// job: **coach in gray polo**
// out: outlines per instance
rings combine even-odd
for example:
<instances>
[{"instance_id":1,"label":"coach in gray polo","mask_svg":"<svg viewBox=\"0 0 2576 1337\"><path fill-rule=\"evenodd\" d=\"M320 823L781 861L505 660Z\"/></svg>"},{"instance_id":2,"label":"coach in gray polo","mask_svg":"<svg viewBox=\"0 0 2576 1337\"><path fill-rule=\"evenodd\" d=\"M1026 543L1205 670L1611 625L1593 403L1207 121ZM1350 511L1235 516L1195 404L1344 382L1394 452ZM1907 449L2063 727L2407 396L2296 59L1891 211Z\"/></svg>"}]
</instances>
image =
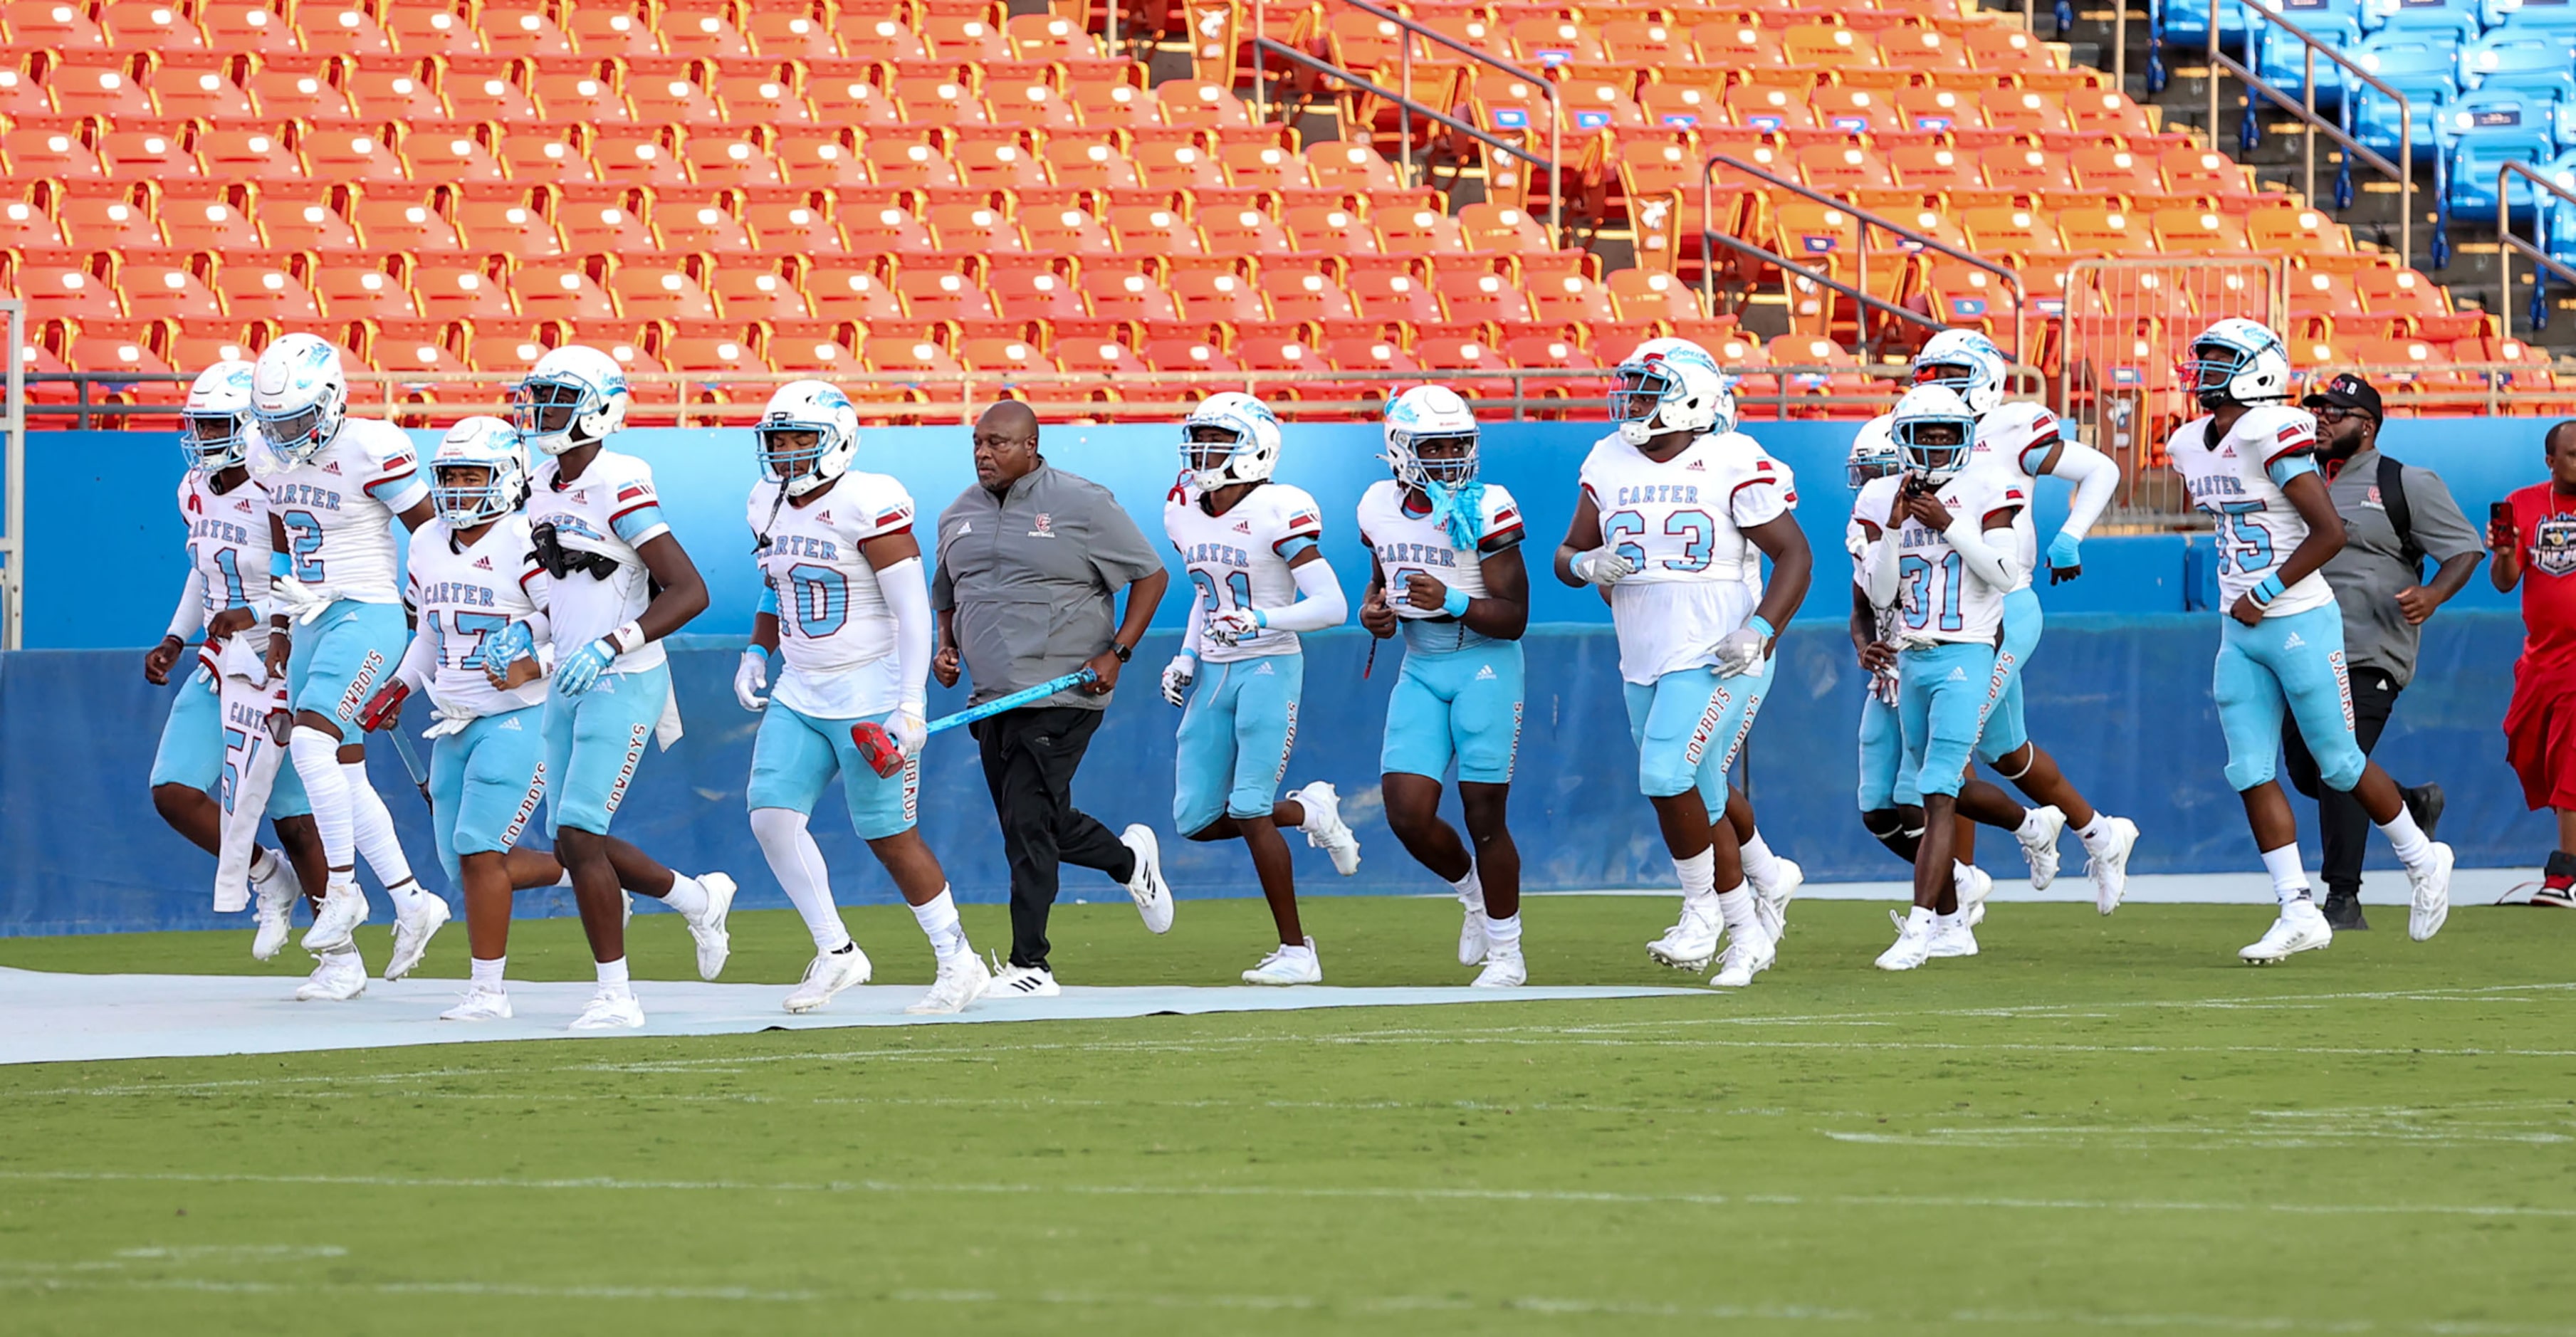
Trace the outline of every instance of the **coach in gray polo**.
<instances>
[{"instance_id":1,"label":"coach in gray polo","mask_svg":"<svg viewBox=\"0 0 2576 1337\"><path fill-rule=\"evenodd\" d=\"M2483 556L2482 535L2469 524L2437 473L2401 463L2378 452L2376 435L2383 421L2382 397L2361 376L2345 373L2302 402L2318 421L2318 458L2346 533L2346 544L2322 569L2341 610L2355 735L2365 754L2373 750L2400 694L2414 675L2422 624L2465 584ZM2317 767L2292 721L2284 724L2289 777L2301 793L2317 799L2327 898L2322 912L2337 931L2367 928L2358 897L2370 823L2356 798L2319 786ZM2438 784L2406 788L2406 804L2431 839L2443 804ZM2426 558L2438 564L2430 580L2423 578Z\"/></svg>"},{"instance_id":2,"label":"coach in gray polo","mask_svg":"<svg viewBox=\"0 0 2576 1337\"><path fill-rule=\"evenodd\" d=\"M1072 805L1071 783L1124 666L1146 631L1169 579L1159 554L1107 488L1049 465L1039 452L1039 424L1027 404L1004 400L983 413L972 434L976 482L939 516L932 596L941 642L932 670L944 686L955 686L962 666L979 704L1087 667L1097 679L973 724L1011 873L1012 950L986 997L1054 996L1060 992L1048 959L1047 922L1058 891L1060 861L1100 870L1127 888L1152 932L1166 932L1173 912L1152 827L1135 823L1118 835ZM1115 616L1115 596L1122 587L1129 593L1123 617Z\"/></svg>"}]
</instances>

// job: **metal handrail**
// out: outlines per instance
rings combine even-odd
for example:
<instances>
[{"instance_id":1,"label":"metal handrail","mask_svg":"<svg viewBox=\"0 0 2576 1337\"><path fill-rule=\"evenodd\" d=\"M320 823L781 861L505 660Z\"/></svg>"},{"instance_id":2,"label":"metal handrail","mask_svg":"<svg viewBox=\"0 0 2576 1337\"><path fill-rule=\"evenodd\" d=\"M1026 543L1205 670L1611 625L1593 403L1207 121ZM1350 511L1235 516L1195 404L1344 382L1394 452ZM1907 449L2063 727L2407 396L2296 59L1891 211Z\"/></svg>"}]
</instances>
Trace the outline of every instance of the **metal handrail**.
<instances>
[{"instance_id":1,"label":"metal handrail","mask_svg":"<svg viewBox=\"0 0 2576 1337\"><path fill-rule=\"evenodd\" d=\"M1713 234L1714 167L1721 164L1808 199L1847 212L1863 224L1859 274L1865 283L1868 230L1873 225L1917 245L2001 277L2016 293L2013 356L2016 362L2027 361L2026 326L2028 301L2026 285L2015 271L1951 245L1937 238L1897 223L1727 153L1717 153L1704 160L1701 173L1703 254ZM1713 294L1713 267L1704 264L1703 290Z\"/></svg>"},{"instance_id":2,"label":"metal handrail","mask_svg":"<svg viewBox=\"0 0 2576 1337\"><path fill-rule=\"evenodd\" d=\"M0 466L0 489L5 489L5 503L0 503L0 650L16 650L23 645L23 611L25 584L25 466L26 440L24 356L25 312L23 299L0 299L0 313L5 313L5 377L0 379L0 393L5 393L5 403L0 403L0 438L5 438L5 460Z\"/></svg>"},{"instance_id":3,"label":"metal handrail","mask_svg":"<svg viewBox=\"0 0 2576 1337\"><path fill-rule=\"evenodd\" d=\"M1859 286L1835 279L1825 272L1800 263L1757 244L1731 234L1703 230L1703 245L1714 242L1752 256L1778 268L1783 272L1832 290L1852 299L1866 309L1875 310L1937 330L1946 328L1942 322L1926 314L1902 307L1871 295Z\"/></svg>"},{"instance_id":4,"label":"metal handrail","mask_svg":"<svg viewBox=\"0 0 2576 1337\"><path fill-rule=\"evenodd\" d=\"M2510 232L2510 201L2506 190L2509 176L2520 175L2545 192L2576 206L2576 194L2543 177L2523 163L2512 160L2501 165L2497 175L2499 288L2503 337L2510 339L2512 307L2510 259L2517 250L2531 258L2538 267L2576 285L2576 270L2547 254L2547 207L2536 198L2534 207L2537 243L2526 242ZM2535 273L2532 321L2535 330L2545 325L2546 277Z\"/></svg>"},{"instance_id":5,"label":"metal handrail","mask_svg":"<svg viewBox=\"0 0 2576 1337\"><path fill-rule=\"evenodd\" d=\"M1561 246L1563 196L1561 187L1562 131L1565 119L1560 90L1551 79L1454 39L1396 11L1362 0L1343 0L1359 10L1470 59L1535 85L1547 98L1550 109L1548 170L1551 207L1549 230L1551 247ZM1358 86L1359 76L1267 39L1265 26L1266 0L1254 0L1255 58L1265 52L1278 52L1322 71L1344 77ZM1411 98L1410 82L1412 41L1402 43L1404 89L1392 96L1370 83L1369 90L1403 108L1422 106ZM1501 141L1442 113L1432 112L1433 120L1467 131L1490 146L1507 147ZM1256 62L1254 84L1257 103L1266 118L1263 74ZM1514 151L1514 155L1537 166L1542 161L1527 152ZM1410 129L1406 126L1406 154L1410 154Z\"/></svg>"},{"instance_id":6,"label":"metal handrail","mask_svg":"<svg viewBox=\"0 0 2576 1337\"><path fill-rule=\"evenodd\" d=\"M2305 196L2312 206L2315 201L2315 136L2320 131L2330 136L2345 150L2347 165L2354 155L2400 183L2400 254L2413 264L2412 235L2415 186L2412 165L2412 104L2408 98L2302 28L2252 0L2232 1L2255 12L2255 17L2297 39L2304 48L2303 98L2295 101L2220 50L2220 5L2227 0L2209 0L2207 55L2209 63L2207 128L2212 148L2216 147L2219 123L2219 69L2233 74L2249 89L2246 116L2254 116L2252 94L2257 91L2280 109L2298 114L2310 129L2305 146ZM2400 166L2360 143L2340 127L2327 122L2315 113L2316 60L2320 53L2350 77L2389 98L2397 105L2400 123ZM2249 47L2254 29L2248 26Z\"/></svg>"}]
</instances>

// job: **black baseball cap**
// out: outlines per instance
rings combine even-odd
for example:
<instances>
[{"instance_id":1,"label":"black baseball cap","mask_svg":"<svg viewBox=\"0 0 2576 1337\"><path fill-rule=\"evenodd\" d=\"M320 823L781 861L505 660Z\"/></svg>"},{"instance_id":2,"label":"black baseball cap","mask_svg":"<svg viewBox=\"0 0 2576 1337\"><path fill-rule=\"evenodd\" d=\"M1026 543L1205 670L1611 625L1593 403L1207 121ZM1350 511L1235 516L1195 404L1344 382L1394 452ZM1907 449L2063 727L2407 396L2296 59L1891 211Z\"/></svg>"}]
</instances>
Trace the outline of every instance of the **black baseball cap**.
<instances>
[{"instance_id":1,"label":"black baseball cap","mask_svg":"<svg viewBox=\"0 0 2576 1337\"><path fill-rule=\"evenodd\" d=\"M2353 373L2342 373L2333 378L2322 392L2309 395L2302 401L2302 406L2311 409L2328 406L2366 413L2376 422L2384 422L2383 404L2379 392L2360 376Z\"/></svg>"}]
</instances>

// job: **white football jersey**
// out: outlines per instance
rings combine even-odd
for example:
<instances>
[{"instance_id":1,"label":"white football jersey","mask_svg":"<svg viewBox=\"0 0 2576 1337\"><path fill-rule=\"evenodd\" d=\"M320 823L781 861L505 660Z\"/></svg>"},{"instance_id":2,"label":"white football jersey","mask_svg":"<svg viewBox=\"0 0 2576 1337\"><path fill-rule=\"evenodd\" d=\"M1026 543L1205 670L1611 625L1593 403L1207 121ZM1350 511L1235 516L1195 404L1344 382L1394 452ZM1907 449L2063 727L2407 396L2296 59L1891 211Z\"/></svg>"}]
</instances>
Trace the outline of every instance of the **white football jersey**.
<instances>
[{"instance_id":1,"label":"white football jersey","mask_svg":"<svg viewBox=\"0 0 2576 1337\"><path fill-rule=\"evenodd\" d=\"M901 688L894 658L896 622L861 545L872 539L906 533L914 523L915 503L899 482L887 475L850 471L808 497L806 505L778 504L779 484L763 481L752 486L746 514L755 536L767 534L756 560L777 602L782 669L772 694L780 704L817 719L852 719L893 710L899 702Z\"/></svg>"},{"instance_id":2,"label":"white football jersey","mask_svg":"<svg viewBox=\"0 0 2576 1337\"><path fill-rule=\"evenodd\" d=\"M1792 502L1786 471L1746 435L1703 435L1670 460L1658 464L1614 435L1598 442L1581 466L1580 483L1599 511L1602 540L1639 568L1611 590L1624 680L1646 686L1666 673L1716 664L1713 648L1720 638L1744 625L1758 600L1760 556L1741 532L1790 513Z\"/></svg>"},{"instance_id":3,"label":"white football jersey","mask_svg":"<svg viewBox=\"0 0 2576 1337\"><path fill-rule=\"evenodd\" d=\"M2018 483L2026 496L2035 500L2037 470L2060 439L2061 425L2054 413L2043 405L2026 401L2004 403L1979 421L1968 469L1991 469L2007 485ZM2038 564L2039 546L2036 539L2035 506L2025 505L2013 520L2013 530L2020 553L2020 572L2014 589L2028 588Z\"/></svg>"},{"instance_id":4,"label":"white football jersey","mask_svg":"<svg viewBox=\"0 0 2576 1337\"><path fill-rule=\"evenodd\" d=\"M1410 573L1420 571L1474 599L1488 596L1480 567L1483 558L1518 544L1525 535L1520 509L1506 489L1496 483L1484 485L1476 530L1480 541L1475 551L1458 551L1447 525L1434 525L1427 510L1413 511L1400 483L1388 478L1369 487L1358 506L1357 521L1363 543L1370 548L1384 576L1387 602L1401 620L1408 649L1443 654L1491 639L1468 629L1462 620L1439 611L1416 608L1404 595Z\"/></svg>"},{"instance_id":5,"label":"white football jersey","mask_svg":"<svg viewBox=\"0 0 2576 1337\"><path fill-rule=\"evenodd\" d=\"M619 565L606 579L578 570L553 583L550 612L554 643L568 651L604 636L639 616L650 601L649 574L636 549L670 529L659 510L650 467L636 457L602 448L578 479L566 484L560 479L561 461L549 456L537 465L526 512L530 526L551 525L565 550L603 554ZM657 639L617 658L606 672L647 671L666 662L666 651Z\"/></svg>"},{"instance_id":6,"label":"white football jersey","mask_svg":"<svg viewBox=\"0 0 2576 1337\"><path fill-rule=\"evenodd\" d=\"M1299 593L1288 559L1321 540L1320 508L1307 492L1291 485L1272 482L1255 487L1222 516L1208 515L1197 491L1183 483L1167 500L1164 515L1167 532L1203 603L1201 617L1234 609L1276 609L1296 603ZM1301 642L1295 633L1267 628L1230 646L1206 640L1198 651L1202 659L1215 664L1299 652Z\"/></svg>"},{"instance_id":7,"label":"white football jersey","mask_svg":"<svg viewBox=\"0 0 2576 1337\"><path fill-rule=\"evenodd\" d=\"M485 672L485 649L491 635L547 606L549 578L534 560L527 518L514 512L490 524L475 543L460 550L448 521L435 518L415 533L409 551L406 600L418 614L417 636L428 638L435 662L428 690L433 702L449 717L497 715L545 702L548 688L543 676L504 693L493 686Z\"/></svg>"},{"instance_id":8,"label":"white football jersey","mask_svg":"<svg viewBox=\"0 0 2576 1337\"><path fill-rule=\"evenodd\" d=\"M258 608L269 595L272 543L269 528L270 510L265 490L256 479L248 479L227 493L214 492L205 473L191 469L182 476L177 491L178 508L189 533L187 549L191 566L204 580L201 624L230 607ZM268 619L261 615L242 636L253 651L264 655L268 638Z\"/></svg>"},{"instance_id":9,"label":"white football jersey","mask_svg":"<svg viewBox=\"0 0 2576 1337\"><path fill-rule=\"evenodd\" d=\"M1908 516L1900 528L1898 560L1898 616L1895 629L1903 644L1939 642L1994 643L2001 625L2003 600L2011 590L1990 585L1972 570L1943 534ZM1984 530L1984 519L2007 507L2028 507L2028 483L2008 481L1994 470L1969 470L1954 477L1935 494L1947 510ZM1902 478L1872 480L1855 504L1855 512L1884 527L1899 494Z\"/></svg>"},{"instance_id":10,"label":"white football jersey","mask_svg":"<svg viewBox=\"0 0 2576 1337\"><path fill-rule=\"evenodd\" d=\"M2225 438L2213 444L2207 440L2211 418L2200 418L2182 425L2169 440L2168 453L2195 506L2215 519L2221 613L2277 569L2309 534L2309 527L2268 472L2271 463L2315 447L2314 418L2303 409L2282 405L2254 407L2245 412ZM2333 594L2320 570L2291 585L2265 609L2265 616L2292 614L2333 603Z\"/></svg>"},{"instance_id":11,"label":"white football jersey","mask_svg":"<svg viewBox=\"0 0 2576 1337\"><path fill-rule=\"evenodd\" d=\"M401 571L392 525L395 516L429 497L410 437L390 422L348 417L321 451L304 464L282 467L284 460L258 447L269 467L261 471L271 506L284 527L292 577L309 586L326 587L342 599L385 604L399 603Z\"/></svg>"}]
</instances>

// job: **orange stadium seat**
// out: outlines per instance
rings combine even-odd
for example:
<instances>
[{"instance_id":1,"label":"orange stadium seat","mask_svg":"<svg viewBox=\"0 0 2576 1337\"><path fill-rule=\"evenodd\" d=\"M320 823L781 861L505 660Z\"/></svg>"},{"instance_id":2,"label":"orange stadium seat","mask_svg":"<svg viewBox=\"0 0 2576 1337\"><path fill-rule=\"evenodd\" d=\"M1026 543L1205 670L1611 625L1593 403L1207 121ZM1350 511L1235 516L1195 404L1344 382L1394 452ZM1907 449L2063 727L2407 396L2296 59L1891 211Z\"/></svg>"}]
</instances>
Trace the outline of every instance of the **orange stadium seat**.
<instances>
[{"instance_id":1,"label":"orange stadium seat","mask_svg":"<svg viewBox=\"0 0 2576 1337\"><path fill-rule=\"evenodd\" d=\"M476 14L476 24L489 51L502 56L556 56L573 54L576 48L572 37L552 19L543 0L483 0Z\"/></svg>"},{"instance_id":2,"label":"orange stadium seat","mask_svg":"<svg viewBox=\"0 0 2576 1337\"><path fill-rule=\"evenodd\" d=\"M1196 325L1258 323L1269 318L1259 293L1246 278L1228 269L1215 270L1184 268L1172 272L1165 287L1179 303L1186 319Z\"/></svg>"},{"instance_id":3,"label":"orange stadium seat","mask_svg":"<svg viewBox=\"0 0 2576 1337\"><path fill-rule=\"evenodd\" d=\"M987 286L999 314L1007 320L1047 322L1084 319L1089 313L1081 294L1067 274L1051 269L997 269Z\"/></svg>"},{"instance_id":4,"label":"orange stadium seat","mask_svg":"<svg viewBox=\"0 0 2576 1337\"><path fill-rule=\"evenodd\" d=\"M422 312L411 289L379 268L348 265L322 265L314 275L314 286L334 318L382 321L418 319Z\"/></svg>"},{"instance_id":5,"label":"orange stadium seat","mask_svg":"<svg viewBox=\"0 0 2576 1337\"><path fill-rule=\"evenodd\" d=\"M443 7L434 0L411 0L404 4L389 6L385 26L401 53L411 57L472 55L484 52L481 35L465 15Z\"/></svg>"},{"instance_id":6,"label":"orange stadium seat","mask_svg":"<svg viewBox=\"0 0 2576 1337\"><path fill-rule=\"evenodd\" d=\"M250 55L265 61L281 57L297 57L303 53L293 27L277 13L255 0L210 0L196 9L196 16L206 35L208 50Z\"/></svg>"},{"instance_id":7,"label":"orange stadium seat","mask_svg":"<svg viewBox=\"0 0 2576 1337\"><path fill-rule=\"evenodd\" d=\"M614 298L602 284L594 267L601 262L583 257L532 258L521 262L509 277L509 289L521 313L536 318L581 322L605 322L621 317ZM438 314L436 300L423 294L432 315Z\"/></svg>"},{"instance_id":8,"label":"orange stadium seat","mask_svg":"<svg viewBox=\"0 0 2576 1337\"><path fill-rule=\"evenodd\" d=\"M158 219L166 246L178 250L228 252L264 250L270 240L248 214L224 199L207 197L183 198L165 192ZM291 211L272 205L262 209L263 216Z\"/></svg>"},{"instance_id":9,"label":"orange stadium seat","mask_svg":"<svg viewBox=\"0 0 2576 1337\"><path fill-rule=\"evenodd\" d=\"M1414 276L1393 271L1356 271L1345 278L1345 285L1365 319L1374 322L1399 322L1411 327L1436 323L1444 319L1438 298L1430 287Z\"/></svg>"},{"instance_id":10,"label":"orange stadium seat","mask_svg":"<svg viewBox=\"0 0 2576 1337\"><path fill-rule=\"evenodd\" d=\"M191 53L161 61L145 79L163 115L205 121L249 119L256 111L248 93L233 78L227 60Z\"/></svg>"},{"instance_id":11,"label":"orange stadium seat","mask_svg":"<svg viewBox=\"0 0 2576 1337\"><path fill-rule=\"evenodd\" d=\"M810 14L797 14L781 8L751 10L743 28L763 58L806 61L840 58L845 53L830 23Z\"/></svg>"},{"instance_id":12,"label":"orange stadium seat","mask_svg":"<svg viewBox=\"0 0 2576 1337\"><path fill-rule=\"evenodd\" d=\"M578 62L566 67L539 63L530 83L530 92L553 121L590 125L625 121L629 113L614 84L592 62Z\"/></svg>"},{"instance_id":13,"label":"orange stadium seat","mask_svg":"<svg viewBox=\"0 0 2576 1337\"><path fill-rule=\"evenodd\" d=\"M1103 269L1086 271L1079 277L1078 283L1094 316L1130 320L1146 323L1176 323L1182 319L1179 308L1160 282L1151 276L1131 272L1123 273Z\"/></svg>"},{"instance_id":14,"label":"orange stadium seat","mask_svg":"<svg viewBox=\"0 0 2576 1337\"><path fill-rule=\"evenodd\" d=\"M2316 252L2342 252L2352 250L2348 229L2319 211L2291 200L2282 199L2259 204L2246 215L2250 244L2259 251Z\"/></svg>"},{"instance_id":15,"label":"orange stadium seat","mask_svg":"<svg viewBox=\"0 0 2576 1337\"><path fill-rule=\"evenodd\" d=\"M86 55L69 58L49 72L48 80L57 112L63 116L94 117L115 120L122 118L151 119L161 114L152 90L132 77L127 58L101 55Z\"/></svg>"},{"instance_id":16,"label":"orange stadium seat","mask_svg":"<svg viewBox=\"0 0 2576 1337\"><path fill-rule=\"evenodd\" d=\"M818 261L805 276L806 289L816 317L827 320L850 320L866 323L903 320L909 315L903 298L874 273L867 262L836 257L828 261Z\"/></svg>"},{"instance_id":17,"label":"orange stadium seat","mask_svg":"<svg viewBox=\"0 0 2576 1337\"><path fill-rule=\"evenodd\" d=\"M106 179L107 170L97 153L72 132L21 127L0 134L0 156L5 156L8 171L21 178L42 177L73 181Z\"/></svg>"},{"instance_id":18,"label":"orange stadium seat","mask_svg":"<svg viewBox=\"0 0 2576 1337\"><path fill-rule=\"evenodd\" d=\"M1283 224L1256 210L1214 210L1197 218L1196 223L1208 253L1215 255L1263 257L1285 255L1294 249Z\"/></svg>"},{"instance_id":19,"label":"orange stadium seat","mask_svg":"<svg viewBox=\"0 0 2576 1337\"><path fill-rule=\"evenodd\" d=\"M98 194L84 193L68 195L58 203L58 217L74 246L92 250L150 249L162 244L155 211L149 203L135 199L129 187L117 187L112 193Z\"/></svg>"},{"instance_id":20,"label":"orange stadium seat","mask_svg":"<svg viewBox=\"0 0 2576 1337\"><path fill-rule=\"evenodd\" d=\"M2193 254L2239 255L2252 248L2242 217L2186 206L2157 209L2150 220L2157 249L2174 253Z\"/></svg>"},{"instance_id":21,"label":"orange stadium seat","mask_svg":"<svg viewBox=\"0 0 2576 1337\"><path fill-rule=\"evenodd\" d=\"M1081 208L1026 210L1016 219L1030 253L1083 259L1115 256L1118 252L1117 241L1103 220Z\"/></svg>"},{"instance_id":22,"label":"orange stadium seat","mask_svg":"<svg viewBox=\"0 0 2576 1337\"><path fill-rule=\"evenodd\" d=\"M247 260L223 263L216 274L215 285L230 316L237 321L251 319L308 325L324 319L324 308L304 279L284 265L252 263Z\"/></svg>"},{"instance_id":23,"label":"orange stadium seat","mask_svg":"<svg viewBox=\"0 0 2576 1337\"><path fill-rule=\"evenodd\" d=\"M1330 273L1284 269L1273 266L1264 269L1257 284L1274 320L1308 322L1356 322L1361 314L1347 289Z\"/></svg>"},{"instance_id":24,"label":"orange stadium seat","mask_svg":"<svg viewBox=\"0 0 2576 1337\"><path fill-rule=\"evenodd\" d=\"M56 249L67 246L60 223L55 215L25 201L12 201L0 205L0 251L20 251L30 249Z\"/></svg>"}]
</instances>

